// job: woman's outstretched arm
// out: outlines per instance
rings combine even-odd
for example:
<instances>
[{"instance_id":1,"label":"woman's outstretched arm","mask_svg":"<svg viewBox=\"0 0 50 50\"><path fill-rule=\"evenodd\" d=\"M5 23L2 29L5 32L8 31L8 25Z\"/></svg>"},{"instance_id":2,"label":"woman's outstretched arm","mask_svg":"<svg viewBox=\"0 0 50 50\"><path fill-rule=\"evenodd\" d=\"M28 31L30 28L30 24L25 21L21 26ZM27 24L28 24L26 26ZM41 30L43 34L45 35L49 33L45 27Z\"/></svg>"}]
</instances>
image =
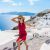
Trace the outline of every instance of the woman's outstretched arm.
<instances>
[{"instance_id":1,"label":"woman's outstretched arm","mask_svg":"<svg viewBox=\"0 0 50 50\"><path fill-rule=\"evenodd\" d=\"M28 23L25 22L25 25L28 26L32 26L32 24Z\"/></svg>"},{"instance_id":2,"label":"woman's outstretched arm","mask_svg":"<svg viewBox=\"0 0 50 50\"><path fill-rule=\"evenodd\" d=\"M16 23L18 23L18 21L16 21L17 17L13 18L11 20Z\"/></svg>"}]
</instances>

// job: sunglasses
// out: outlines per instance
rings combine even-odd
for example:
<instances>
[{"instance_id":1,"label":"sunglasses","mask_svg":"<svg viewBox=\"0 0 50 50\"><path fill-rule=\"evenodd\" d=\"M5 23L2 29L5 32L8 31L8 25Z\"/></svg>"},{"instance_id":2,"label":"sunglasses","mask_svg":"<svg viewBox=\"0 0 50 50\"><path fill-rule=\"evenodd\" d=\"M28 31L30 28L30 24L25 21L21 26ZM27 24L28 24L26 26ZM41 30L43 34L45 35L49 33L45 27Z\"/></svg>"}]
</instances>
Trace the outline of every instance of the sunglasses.
<instances>
[{"instance_id":1,"label":"sunglasses","mask_svg":"<svg viewBox=\"0 0 50 50\"><path fill-rule=\"evenodd\" d=\"M17 18L20 19L22 18Z\"/></svg>"}]
</instances>

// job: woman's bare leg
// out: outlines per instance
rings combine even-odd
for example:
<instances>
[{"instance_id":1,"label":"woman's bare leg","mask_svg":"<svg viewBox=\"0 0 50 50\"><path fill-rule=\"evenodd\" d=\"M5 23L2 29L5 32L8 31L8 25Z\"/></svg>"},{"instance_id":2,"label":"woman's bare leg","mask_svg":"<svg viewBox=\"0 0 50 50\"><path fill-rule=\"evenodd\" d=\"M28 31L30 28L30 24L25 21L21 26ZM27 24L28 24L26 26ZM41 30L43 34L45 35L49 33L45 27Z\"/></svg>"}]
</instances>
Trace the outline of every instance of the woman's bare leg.
<instances>
[{"instance_id":1,"label":"woman's bare leg","mask_svg":"<svg viewBox=\"0 0 50 50\"><path fill-rule=\"evenodd\" d=\"M25 40L24 43L26 46L26 50L28 50L28 46Z\"/></svg>"},{"instance_id":2,"label":"woman's bare leg","mask_svg":"<svg viewBox=\"0 0 50 50\"><path fill-rule=\"evenodd\" d=\"M18 49L19 50L20 50L20 45L21 39L17 41Z\"/></svg>"}]
</instances>

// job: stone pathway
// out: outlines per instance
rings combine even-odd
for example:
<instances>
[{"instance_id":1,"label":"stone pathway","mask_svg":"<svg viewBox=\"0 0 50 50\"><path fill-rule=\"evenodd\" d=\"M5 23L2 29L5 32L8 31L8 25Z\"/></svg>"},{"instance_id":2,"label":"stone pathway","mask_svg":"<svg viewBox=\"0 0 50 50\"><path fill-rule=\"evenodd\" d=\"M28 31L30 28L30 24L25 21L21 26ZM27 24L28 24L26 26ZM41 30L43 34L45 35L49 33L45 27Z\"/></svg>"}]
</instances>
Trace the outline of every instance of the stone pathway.
<instances>
[{"instance_id":1,"label":"stone pathway","mask_svg":"<svg viewBox=\"0 0 50 50\"><path fill-rule=\"evenodd\" d=\"M31 40L27 41L28 45L29 45L28 50L40 50L41 47L44 42L48 39L50 39L50 38L46 37L40 37L36 38L36 37ZM24 42L21 46L21 50L26 50L26 48L24 44Z\"/></svg>"}]
</instances>

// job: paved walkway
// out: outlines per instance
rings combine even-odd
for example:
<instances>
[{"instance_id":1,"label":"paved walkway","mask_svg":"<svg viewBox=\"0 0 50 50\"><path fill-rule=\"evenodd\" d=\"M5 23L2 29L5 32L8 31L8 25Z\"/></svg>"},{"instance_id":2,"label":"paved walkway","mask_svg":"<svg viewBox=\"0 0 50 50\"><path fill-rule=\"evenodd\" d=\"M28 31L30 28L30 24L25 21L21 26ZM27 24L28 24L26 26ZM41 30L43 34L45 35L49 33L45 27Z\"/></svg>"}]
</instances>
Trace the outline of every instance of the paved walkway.
<instances>
[{"instance_id":1,"label":"paved walkway","mask_svg":"<svg viewBox=\"0 0 50 50\"><path fill-rule=\"evenodd\" d=\"M27 42L29 46L28 50L40 50L41 47L44 42L48 39L50 38L46 37L40 37L36 38L36 37L31 40L27 41ZM26 50L24 43L21 45L21 50Z\"/></svg>"}]
</instances>

